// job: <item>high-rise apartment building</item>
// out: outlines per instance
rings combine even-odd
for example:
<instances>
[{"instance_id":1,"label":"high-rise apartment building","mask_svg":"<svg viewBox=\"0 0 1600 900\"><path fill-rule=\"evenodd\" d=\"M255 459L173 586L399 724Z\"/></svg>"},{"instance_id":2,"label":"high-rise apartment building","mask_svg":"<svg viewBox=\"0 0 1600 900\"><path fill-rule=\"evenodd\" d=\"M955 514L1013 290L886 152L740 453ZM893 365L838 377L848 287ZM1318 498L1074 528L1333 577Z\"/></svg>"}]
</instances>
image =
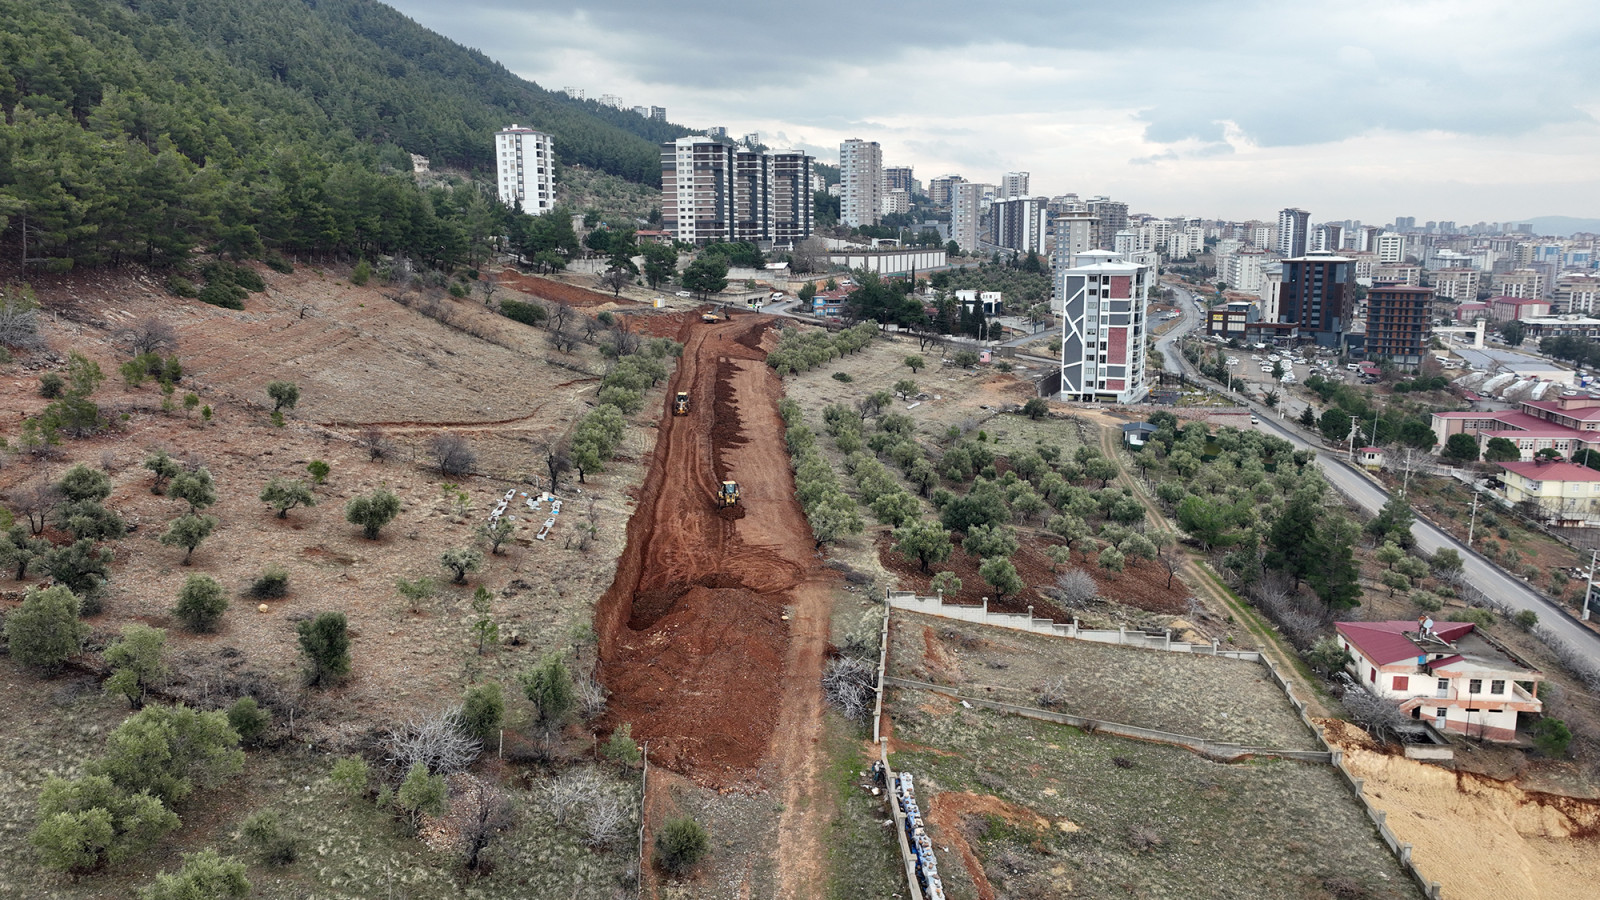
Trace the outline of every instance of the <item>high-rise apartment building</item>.
<instances>
[{"instance_id":1,"label":"high-rise apartment building","mask_svg":"<svg viewBox=\"0 0 1600 900\"><path fill-rule=\"evenodd\" d=\"M813 201L810 189L813 159L802 152L787 150L773 152L738 148L706 136L686 137L661 145L663 227L680 240L691 242L738 241L791 245L811 235L814 221Z\"/></svg>"},{"instance_id":2,"label":"high-rise apartment building","mask_svg":"<svg viewBox=\"0 0 1600 900\"><path fill-rule=\"evenodd\" d=\"M1546 281L1544 272L1534 268L1523 268L1494 277L1495 291L1500 295L1522 299L1536 299L1544 296Z\"/></svg>"},{"instance_id":3,"label":"high-rise apartment building","mask_svg":"<svg viewBox=\"0 0 1600 900\"><path fill-rule=\"evenodd\" d=\"M1283 260L1279 315L1279 322L1297 324L1302 339L1310 339L1321 347L1341 348L1344 334L1350 322L1354 301L1354 261L1350 258L1324 253L1311 253L1304 256Z\"/></svg>"},{"instance_id":4,"label":"high-rise apartment building","mask_svg":"<svg viewBox=\"0 0 1600 900\"><path fill-rule=\"evenodd\" d=\"M1326 223L1319 226L1316 230L1316 245L1314 249L1322 251L1336 253L1343 249L1343 242L1345 230L1343 225L1336 223Z\"/></svg>"},{"instance_id":5,"label":"high-rise apartment building","mask_svg":"<svg viewBox=\"0 0 1600 900\"><path fill-rule=\"evenodd\" d=\"M1367 332L1365 350L1367 358L1373 360L1387 359L1401 368L1413 370L1420 366L1431 331L1432 288L1380 285L1370 289L1367 296Z\"/></svg>"},{"instance_id":6,"label":"high-rise apartment building","mask_svg":"<svg viewBox=\"0 0 1600 900\"><path fill-rule=\"evenodd\" d=\"M1088 251L1080 256L1078 266L1056 270L1055 291L1063 317L1061 372L1061 398L1067 400L1133 403L1145 396L1147 313L1150 269L1104 251Z\"/></svg>"},{"instance_id":7,"label":"high-rise apartment building","mask_svg":"<svg viewBox=\"0 0 1600 900\"><path fill-rule=\"evenodd\" d=\"M1045 235L1048 223L1047 198L1018 197L998 200L990 206L995 244L1022 254L1043 252Z\"/></svg>"},{"instance_id":8,"label":"high-rise apartment building","mask_svg":"<svg viewBox=\"0 0 1600 900\"><path fill-rule=\"evenodd\" d=\"M883 185L882 147L876 142L848 139L840 145L841 201L841 223L851 228L879 224L881 217Z\"/></svg>"},{"instance_id":9,"label":"high-rise apartment building","mask_svg":"<svg viewBox=\"0 0 1600 900\"><path fill-rule=\"evenodd\" d=\"M1557 279L1555 287L1553 311L1562 314L1590 314L1600 309L1600 276L1582 273L1573 272L1563 274Z\"/></svg>"},{"instance_id":10,"label":"high-rise apartment building","mask_svg":"<svg viewBox=\"0 0 1600 900\"><path fill-rule=\"evenodd\" d=\"M950 206L953 201L955 185L967 182L963 176L953 174L936 177L930 180L928 186L928 194L930 202L935 206L944 207Z\"/></svg>"},{"instance_id":11,"label":"high-rise apartment building","mask_svg":"<svg viewBox=\"0 0 1600 900\"><path fill-rule=\"evenodd\" d=\"M1128 228L1128 205L1124 202L1112 201L1103 196L1085 201L1090 213L1098 219L1099 225L1097 236L1097 246L1101 249L1109 250L1114 249L1115 236Z\"/></svg>"},{"instance_id":12,"label":"high-rise apartment building","mask_svg":"<svg viewBox=\"0 0 1600 900\"><path fill-rule=\"evenodd\" d=\"M1029 195L1030 172L1009 172L1002 176L999 186L998 197L1002 199L1025 197Z\"/></svg>"},{"instance_id":13,"label":"high-rise apartment building","mask_svg":"<svg viewBox=\"0 0 1600 900\"><path fill-rule=\"evenodd\" d=\"M555 205L553 139L547 134L513 124L495 134L498 194L502 203L533 215L549 212Z\"/></svg>"},{"instance_id":14,"label":"high-rise apartment building","mask_svg":"<svg viewBox=\"0 0 1600 900\"><path fill-rule=\"evenodd\" d=\"M667 110L663 107L651 105L649 112L649 117L651 120L665 122L667 117Z\"/></svg>"},{"instance_id":15,"label":"high-rise apartment building","mask_svg":"<svg viewBox=\"0 0 1600 900\"><path fill-rule=\"evenodd\" d=\"M1309 212L1298 208L1287 208L1280 211L1277 236L1277 252L1288 258L1296 258L1305 256L1308 250Z\"/></svg>"},{"instance_id":16,"label":"high-rise apartment building","mask_svg":"<svg viewBox=\"0 0 1600 900\"><path fill-rule=\"evenodd\" d=\"M694 243L732 240L736 216L734 196L734 151L731 146L706 136L689 136L662 145L662 206L663 228L672 232L676 239Z\"/></svg>"},{"instance_id":17,"label":"high-rise apartment building","mask_svg":"<svg viewBox=\"0 0 1600 900\"><path fill-rule=\"evenodd\" d=\"M914 193L915 181L913 174L913 166L888 166L883 169L884 191L903 190L909 194Z\"/></svg>"},{"instance_id":18,"label":"high-rise apartment building","mask_svg":"<svg viewBox=\"0 0 1600 900\"><path fill-rule=\"evenodd\" d=\"M1086 211L1068 213L1054 218L1054 233L1055 241L1052 251L1052 268L1064 269L1076 266L1080 255L1096 247L1098 220ZM1059 306L1060 298L1056 297L1056 312L1060 312Z\"/></svg>"},{"instance_id":19,"label":"high-rise apartment building","mask_svg":"<svg viewBox=\"0 0 1600 900\"><path fill-rule=\"evenodd\" d=\"M1379 262L1385 264L1392 264L1404 262L1405 257L1406 240L1403 234L1392 232L1385 232L1376 237L1376 250Z\"/></svg>"},{"instance_id":20,"label":"high-rise apartment building","mask_svg":"<svg viewBox=\"0 0 1600 900\"><path fill-rule=\"evenodd\" d=\"M982 203L985 191L992 186L979 183L962 182L953 186L951 206L951 237L963 251L974 252L978 249L982 211Z\"/></svg>"}]
</instances>

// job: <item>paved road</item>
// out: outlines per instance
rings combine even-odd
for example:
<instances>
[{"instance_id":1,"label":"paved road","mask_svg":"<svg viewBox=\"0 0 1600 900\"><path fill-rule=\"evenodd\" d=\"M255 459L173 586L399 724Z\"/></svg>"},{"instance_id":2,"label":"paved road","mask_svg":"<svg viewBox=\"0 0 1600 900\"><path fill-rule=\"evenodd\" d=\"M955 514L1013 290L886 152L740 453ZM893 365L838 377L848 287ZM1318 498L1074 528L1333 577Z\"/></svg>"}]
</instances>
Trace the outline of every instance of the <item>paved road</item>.
<instances>
[{"instance_id":1,"label":"paved road","mask_svg":"<svg viewBox=\"0 0 1600 900\"><path fill-rule=\"evenodd\" d=\"M1516 610L1531 610L1539 615L1540 623L1562 640L1581 651L1596 665L1600 665L1600 635L1520 580L1510 576L1455 538L1427 522L1418 520L1412 530L1419 549L1431 554L1445 547L1453 548L1463 556L1465 574L1470 582L1488 595ZM1375 514L1389 499L1389 492L1339 457L1307 439L1298 428L1270 417L1272 413L1262 404L1248 403L1259 419L1258 429L1288 440L1298 448L1316 450L1318 463L1329 483L1368 512ZM1184 315L1178 327L1157 342L1168 371L1187 372L1192 378L1198 376L1181 356L1174 342L1180 335L1200 324L1200 314L1185 291L1176 289Z\"/></svg>"}]
</instances>

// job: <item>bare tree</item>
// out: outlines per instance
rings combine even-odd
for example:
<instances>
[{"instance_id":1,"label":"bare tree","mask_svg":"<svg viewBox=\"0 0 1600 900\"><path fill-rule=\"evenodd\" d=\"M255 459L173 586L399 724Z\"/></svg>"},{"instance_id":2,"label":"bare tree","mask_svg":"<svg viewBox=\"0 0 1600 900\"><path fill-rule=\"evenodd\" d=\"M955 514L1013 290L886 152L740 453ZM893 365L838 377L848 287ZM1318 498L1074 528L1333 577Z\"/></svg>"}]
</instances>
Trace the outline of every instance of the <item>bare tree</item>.
<instances>
[{"instance_id":1,"label":"bare tree","mask_svg":"<svg viewBox=\"0 0 1600 900\"><path fill-rule=\"evenodd\" d=\"M451 707L432 714L414 718L394 728L382 741L387 760L397 771L406 772L419 763L425 765L430 773L448 775L464 771L481 753L481 742L462 731L461 707Z\"/></svg>"},{"instance_id":2,"label":"bare tree","mask_svg":"<svg viewBox=\"0 0 1600 900\"><path fill-rule=\"evenodd\" d=\"M1041 708L1052 709L1065 707L1070 693L1070 688L1065 676L1059 676L1047 682L1036 692L1036 701Z\"/></svg>"},{"instance_id":3,"label":"bare tree","mask_svg":"<svg viewBox=\"0 0 1600 900\"><path fill-rule=\"evenodd\" d=\"M486 307L492 306L493 297L497 293L499 286L499 281L497 277L488 273L484 273L477 283L477 289Z\"/></svg>"},{"instance_id":4,"label":"bare tree","mask_svg":"<svg viewBox=\"0 0 1600 900\"><path fill-rule=\"evenodd\" d=\"M626 806L612 793L608 792L599 796L588 808L584 823L584 840L592 847L603 849L610 848L632 833L632 818Z\"/></svg>"},{"instance_id":5,"label":"bare tree","mask_svg":"<svg viewBox=\"0 0 1600 900\"><path fill-rule=\"evenodd\" d=\"M606 786L593 770L585 769L565 772L547 783L543 791L545 806L550 812L558 826L564 827L573 821L606 794Z\"/></svg>"},{"instance_id":6,"label":"bare tree","mask_svg":"<svg viewBox=\"0 0 1600 900\"><path fill-rule=\"evenodd\" d=\"M825 670L822 681L825 700L849 719L864 720L872 713L876 686L875 670L862 661L851 657L841 657L831 662Z\"/></svg>"},{"instance_id":7,"label":"bare tree","mask_svg":"<svg viewBox=\"0 0 1600 900\"><path fill-rule=\"evenodd\" d=\"M1410 726L1410 719L1394 702L1378 696L1358 686L1352 685L1346 689L1342 698L1343 705L1354 721L1366 729L1381 745L1398 741L1402 732Z\"/></svg>"},{"instance_id":8,"label":"bare tree","mask_svg":"<svg viewBox=\"0 0 1600 900\"><path fill-rule=\"evenodd\" d=\"M381 428L374 426L362 430L359 440L360 444L367 448L370 460L375 461L387 458L393 454L395 447L394 443Z\"/></svg>"},{"instance_id":9,"label":"bare tree","mask_svg":"<svg viewBox=\"0 0 1600 900\"><path fill-rule=\"evenodd\" d=\"M177 336L174 327L158 318L148 317L121 331L118 336L123 341L127 343L135 355L150 353L173 352L177 347Z\"/></svg>"},{"instance_id":10,"label":"bare tree","mask_svg":"<svg viewBox=\"0 0 1600 900\"><path fill-rule=\"evenodd\" d=\"M1430 464L1430 458L1427 453L1412 447L1404 447L1393 451L1387 455L1387 467L1401 478L1403 487L1408 487L1410 479L1414 476L1427 471Z\"/></svg>"},{"instance_id":11,"label":"bare tree","mask_svg":"<svg viewBox=\"0 0 1600 900\"><path fill-rule=\"evenodd\" d=\"M485 852L497 835L511 826L514 820L511 804L505 795L496 785L480 780L475 780L465 800L466 813L457 843L466 868L471 873L478 873L486 865Z\"/></svg>"},{"instance_id":12,"label":"bare tree","mask_svg":"<svg viewBox=\"0 0 1600 900\"><path fill-rule=\"evenodd\" d=\"M468 474L473 471L476 465L476 457L465 437L452 433L445 433L435 436L430 442L430 453L435 464L442 475L453 476Z\"/></svg>"},{"instance_id":13,"label":"bare tree","mask_svg":"<svg viewBox=\"0 0 1600 900\"><path fill-rule=\"evenodd\" d=\"M577 696L577 710L584 720L591 721L605 715L608 703L608 694L604 686L592 677L579 679L575 685Z\"/></svg>"},{"instance_id":14,"label":"bare tree","mask_svg":"<svg viewBox=\"0 0 1600 900\"><path fill-rule=\"evenodd\" d=\"M623 328L619 327L611 330L611 348L614 356L619 358L637 353L641 341L637 335Z\"/></svg>"},{"instance_id":15,"label":"bare tree","mask_svg":"<svg viewBox=\"0 0 1600 900\"><path fill-rule=\"evenodd\" d=\"M1098 599L1098 586L1092 576L1080 569L1072 569L1060 574L1056 581L1056 589L1061 602L1073 607L1083 607Z\"/></svg>"},{"instance_id":16,"label":"bare tree","mask_svg":"<svg viewBox=\"0 0 1600 900\"><path fill-rule=\"evenodd\" d=\"M550 479L550 493L556 492L561 474L571 470L572 465L567 444L558 441L547 445L545 449L546 464Z\"/></svg>"},{"instance_id":17,"label":"bare tree","mask_svg":"<svg viewBox=\"0 0 1600 900\"><path fill-rule=\"evenodd\" d=\"M584 340L589 343L595 343L595 336L605 329L604 324L600 322L597 318L585 316L583 319L583 330Z\"/></svg>"},{"instance_id":18,"label":"bare tree","mask_svg":"<svg viewBox=\"0 0 1600 900\"><path fill-rule=\"evenodd\" d=\"M600 278L599 282L600 286L612 289L615 296L619 296L621 288L632 284L634 278L633 274L623 267L615 267L605 272Z\"/></svg>"},{"instance_id":19,"label":"bare tree","mask_svg":"<svg viewBox=\"0 0 1600 900\"><path fill-rule=\"evenodd\" d=\"M64 499L58 487L53 483L41 480L32 482L12 492L9 498L17 511L27 518L31 533L35 535L43 534L48 516Z\"/></svg>"}]
</instances>

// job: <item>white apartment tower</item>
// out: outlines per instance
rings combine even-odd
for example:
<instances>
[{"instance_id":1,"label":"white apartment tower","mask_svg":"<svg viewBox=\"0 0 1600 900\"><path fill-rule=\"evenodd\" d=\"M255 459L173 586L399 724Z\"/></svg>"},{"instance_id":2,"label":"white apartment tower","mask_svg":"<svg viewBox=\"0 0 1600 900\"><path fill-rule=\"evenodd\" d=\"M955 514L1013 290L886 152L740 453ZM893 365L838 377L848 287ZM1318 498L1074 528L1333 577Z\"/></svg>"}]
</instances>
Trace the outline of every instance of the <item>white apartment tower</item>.
<instances>
[{"instance_id":1,"label":"white apartment tower","mask_svg":"<svg viewBox=\"0 0 1600 900\"><path fill-rule=\"evenodd\" d=\"M1086 211L1068 213L1054 218L1055 238L1051 262L1053 270L1060 271L1078 266L1081 255L1094 249L1096 245L1098 220ZM1062 312L1062 295L1058 292L1052 292L1052 312L1059 316Z\"/></svg>"},{"instance_id":2,"label":"white apartment tower","mask_svg":"<svg viewBox=\"0 0 1600 900\"><path fill-rule=\"evenodd\" d=\"M850 139L840 144L841 223L852 228L867 225L878 225L881 219L883 183L882 151L879 143Z\"/></svg>"},{"instance_id":3,"label":"white apartment tower","mask_svg":"<svg viewBox=\"0 0 1600 900\"><path fill-rule=\"evenodd\" d=\"M547 134L513 124L495 134L498 196L506 206L519 207L526 214L538 215L550 211L555 205L553 141Z\"/></svg>"},{"instance_id":4,"label":"white apartment tower","mask_svg":"<svg viewBox=\"0 0 1600 900\"><path fill-rule=\"evenodd\" d=\"M1009 172L1002 176L999 187L999 199L1005 199L1025 197L1029 195L1030 172Z\"/></svg>"},{"instance_id":5,"label":"white apartment tower","mask_svg":"<svg viewBox=\"0 0 1600 900\"><path fill-rule=\"evenodd\" d=\"M789 247L810 236L813 228L812 158L800 151L739 149L706 136L681 138L661 145L662 177L662 227L680 240L695 243L719 241L744 241Z\"/></svg>"},{"instance_id":6,"label":"white apartment tower","mask_svg":"<svg viewBox=\"0 0 1600 900\"><path fill-rule=\"evenodd\" d=\"M1126 404L1139 401L1146 393L1146 350L1148 290L1152 270L1146 266L1130 263L1115 253L1095 250L1080 254L1078 266L1055 271L1055 289L1063 316L1061 371L1061 399L1071 401L1097 401Z\"/></svg>"},{"instance_id":7,"label":"white apartment tower","mask_svg":"<svg viewBox=\"0 0 1600 900\"><path fill-rule=\"evenodd\" d=\"M1391 232L1385 232L1376 237L1376 250L1380 264L1396 264L1404 261L1406 241L1403 234Z\"/></svg>"},{"instance_id":8,"label":"white apartment tower","mask_svg":"<svg viewBox=\"0 0 1600 900\"><path fill-rule=\"evenodd\" d=\"M995 244L1022 254L1043 252L1048 220L1047 198L1016 197L996 200L991 206L991 213Z\"/></svg>"},{"instance_id":9,"label":"white apartment tower","mask_svg":"<svg viewBox=\"0 0 1600 900\"><path fill-rule=\"evenodd\" d=\"M1289 258L1303 257L1312 246L1309 241L1309 212L1296 208L1287 208L1280 211L1277 236L1277 250L1280 255Z\"/></svg>"}]
</instances>

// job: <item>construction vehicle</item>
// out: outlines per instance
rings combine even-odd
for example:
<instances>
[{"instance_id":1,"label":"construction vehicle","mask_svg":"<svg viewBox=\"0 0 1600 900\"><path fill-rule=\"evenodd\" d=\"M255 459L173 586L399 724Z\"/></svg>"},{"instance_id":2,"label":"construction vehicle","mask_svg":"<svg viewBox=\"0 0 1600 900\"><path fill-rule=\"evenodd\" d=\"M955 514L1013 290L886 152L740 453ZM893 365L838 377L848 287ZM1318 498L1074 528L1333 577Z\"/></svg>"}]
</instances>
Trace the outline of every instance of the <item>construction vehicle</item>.
<instances>
[{"instance_id":1,"label":"construction vehicle","mask_svg":"<svg viewBox=\"0 0 1600 900\"><path fill-rule=\"evenodd\" d=\"M686 416L689 412L689 392L677 392L675 398L673 413L674 416Z\"/></svg>"},{"instance_id":2,"label":"construction vehicle","mask_svg":"<svg viewBox=\"0 0 1600 900\"><path fill-rule=\"evenodd\" d=\"M723 481L720 486L720 490L717 499L718 508L732 508L740 503L740 489L738 483L733 481Z\"/></svg>"},{"instance_id":3,"label":"construction vehicle","mask_svg":"<svg viewBox=\"0 0 1600 900\"><path fill-rule=\"evenodd\" d=\"M719 321L719 319L714 313L703 313L700 320L704 323L715 323Z\"/></svg>"}]
</instances>

